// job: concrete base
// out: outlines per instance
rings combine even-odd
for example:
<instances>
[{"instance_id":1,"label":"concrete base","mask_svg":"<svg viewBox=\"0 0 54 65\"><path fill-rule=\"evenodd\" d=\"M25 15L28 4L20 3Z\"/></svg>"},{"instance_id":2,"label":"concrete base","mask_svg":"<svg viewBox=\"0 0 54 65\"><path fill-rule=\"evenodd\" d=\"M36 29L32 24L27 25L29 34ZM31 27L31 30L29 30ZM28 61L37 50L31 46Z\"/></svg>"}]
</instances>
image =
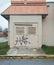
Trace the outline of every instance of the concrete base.
<instances>
[{"instance_id":1,"label":"concrete base","mask_svg":"<svg viewBox=\"0 0 54 65\"><path fill-rule=\"evenodd\" d=\"M35 49L29 48L25 48L21 47L23 48L11 48L7 53L7 55L24 55L22 56L27 55L39 55L37 54L41 55L45 54L43 50L41 49Z\"/></svg>"}]
</instances>

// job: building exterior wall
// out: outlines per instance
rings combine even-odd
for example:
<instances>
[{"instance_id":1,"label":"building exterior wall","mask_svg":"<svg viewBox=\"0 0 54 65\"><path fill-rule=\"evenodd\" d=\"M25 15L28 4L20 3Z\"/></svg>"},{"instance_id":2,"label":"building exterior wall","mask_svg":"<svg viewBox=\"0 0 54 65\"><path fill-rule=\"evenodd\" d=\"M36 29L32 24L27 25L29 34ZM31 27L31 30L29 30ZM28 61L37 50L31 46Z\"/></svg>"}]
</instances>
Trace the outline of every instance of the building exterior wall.
<instances>
[{"instance_id":1,"label":"building exterior wall","mask_svg":"<svg viewBox=\"0 0 54 65\"><path fill-rule=\"evenodd\" d=\"M54 3L53 2L51 3L47 3L48 7L47 6L48 11L48 15L45 19L44 18L42 23L43 27L43 44L51 46L54 46Z\"/></svg>"},{"instance_id":2,"label":"building exterior wall","mask_svg":"<svg viewBox=\"0 0 54 65\"><path fill-rule=\"evenodd\" d=\"M39 38L38 36L39 40L39 42L38 40L39 44L37 44L37 48L39 46L40 48L42 44L44 44L50 46L54 46L54 3L47 3L48 7L47 6L48 12L48 16L47 14L46 18L42 19L42 17L38 15L39 16L29 16L31 15L27 16L23 16L23 17L18 15L14 15L16 16L12 15L10 17L10 24L9 22L10 26L10 30L9 33L10 31L9 35L10 33L9 37L10 47L13 47L14 45L14 31L13 33L14 29L14 24L18 22L19 23L38 23L39 27L39 36L38 34ZM41 28L42 28L42 29L41 30Z\"/></svg>"},{"instance_id":3,"label":"building exterior wall","mask_svg":"<svg viewBox=\"0 0 54 65\"><path fill-rule=\"evenodd\" d=\"M9 37L8 43L9 41L10 48L14 47L14 43L13 45L14 41L13 36L14 38L13 34L14 28L13 27L13 23L10 17L9 24L9 33L8 31L9 35L8 39Z\"/></svg>"},{"instance_id":4,"label":"building exterior wall","mask_svg":"<svg viewBox=\"0 0 54 65\"><path fill-rule=\"evenodd\" d=\"M38 25L38 29L37 33L38 31L37 36L37 40L38 38L37 43L35 41L33 46L32 43L29 47L29 45L26 47L36 48L40 48L42 45L42 16L40 15L35 16L37 15L11 15L10 18L10 47L13 47L15 42L14 39L15 41L15 35L16 37L14 30L15 32L15 24L23 23L21 24L25 23L23 24L27 23L26 24L28 23L31 24L29 23L36 24ZM32 39L34 39L33 36ZM33 40L30 41L33 42ZM36 41L36 38L35 39Z\"/></svg>"},{"instance_id":5,"label":"building exterior wall","mask_svg":"<svg viewBox=\"0 0 54 65\"><path fill-rule=\"evenodd\" d=\"M0 32L0 37L4 37L4 33L2 32Z\"/></svg>"}]
</instances>

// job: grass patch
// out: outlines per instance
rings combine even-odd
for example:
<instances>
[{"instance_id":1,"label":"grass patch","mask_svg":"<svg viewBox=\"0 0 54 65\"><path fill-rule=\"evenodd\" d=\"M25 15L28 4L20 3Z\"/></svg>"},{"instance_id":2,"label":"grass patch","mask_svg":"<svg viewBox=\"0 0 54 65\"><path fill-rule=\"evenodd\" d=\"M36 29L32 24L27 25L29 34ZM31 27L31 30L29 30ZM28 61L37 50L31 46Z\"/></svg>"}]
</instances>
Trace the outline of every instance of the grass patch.
<instances>
[{"instance_id":1,"label":"grass patch","mask_svg":"<svg viewBox=\"0 0 54 65\"><path fill-rule=\"evenodd\" d=\"M46 54L54 54L54 46L50 46L42 45L42 48Z\"/></svg>"},{"instance_id":2,"label":"grass patch","mask_svg":"<svg viewBox=\"0 0 54 65\"><path fill-rule=\"evenodd\" d=\"M8 42L2 42L4 43L0 43L0 55L5 55L9 49Z\"/></svg>"}]
</instances>

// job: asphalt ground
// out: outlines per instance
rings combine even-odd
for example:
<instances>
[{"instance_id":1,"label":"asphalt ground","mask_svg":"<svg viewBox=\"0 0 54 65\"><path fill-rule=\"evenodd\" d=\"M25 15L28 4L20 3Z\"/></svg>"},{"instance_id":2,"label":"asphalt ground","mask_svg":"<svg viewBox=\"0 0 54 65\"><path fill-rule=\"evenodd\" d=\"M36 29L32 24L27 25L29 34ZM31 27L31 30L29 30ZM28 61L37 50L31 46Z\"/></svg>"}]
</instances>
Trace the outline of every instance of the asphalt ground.
<instances>
[{"instance_id":1,"label":"asphalt ground","mask_svg":"<svg viewBox=\"0 0 54 65\"><path fill-rule=\"evenodd\" d=\"M36 59L30 58L26 58L28 59L24 58L20 58L22 59L18 58L17 59L15 58L16 59L10 58L12 59L0 59L0 65L54 65L54 59L50 58L51 59L47 58L34 58Z\"/></svg>"}]
</instances>

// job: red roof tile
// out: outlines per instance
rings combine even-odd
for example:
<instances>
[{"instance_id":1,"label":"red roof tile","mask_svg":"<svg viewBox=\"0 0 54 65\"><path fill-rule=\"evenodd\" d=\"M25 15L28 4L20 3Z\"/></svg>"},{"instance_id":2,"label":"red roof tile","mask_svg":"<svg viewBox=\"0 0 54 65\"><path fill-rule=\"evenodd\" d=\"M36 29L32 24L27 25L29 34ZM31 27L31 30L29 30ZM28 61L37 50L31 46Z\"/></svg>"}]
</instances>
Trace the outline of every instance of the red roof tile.
<instances>
[{"instance_id":1,"label":"red roof tile","mask_svg":"<svg viewBox=\"0 0 54 65\"><path fill-rule=\"evenodd\" d=\"M24 2L25 0L16 0L11 0L12 5L1 14L5 15L3 14L10 14L8 15L13 14L47 14L47 9L45 0L27 0L25 1L27 1L26 5ZM41 2L42 2L42 3L41 4ZM37 6L37 4L38 4L38 5Z\"/></svg>"},{"instance_id":2,"label":"red roof tile","mask_svg":"<svg viewBox=\"0 0 54 65\"><path fill-rule=\"evenodd\" d=\"M47 14L47 10L46 6L10 6L9 8L5 10L2 14Z\"/></svg>"},{"instance_id":3,"label":"red roof tile","mask_svg":"<svg viewBox=\"0 0 54 65\"><path fill-rule=\"evenodd\" d=\"M29 1L36 2L46 2L46 0L11 0L11 2L18 2L16 1L21 2L26 2L24 1L29 2Z\"/></svg>"},{"instance_id":4,"label":"red roof tile","mask_svg":"<svg viewBox=\"0 0 54 65\"><path fill-rule=\"evenodd\" d=\"M14 5L24 5L22 4L26 3L26 5L30 5L28 4L33 5L46 5L46 1L44 0L11 0L11 4Z\"/></svg>"}]
</instances>

